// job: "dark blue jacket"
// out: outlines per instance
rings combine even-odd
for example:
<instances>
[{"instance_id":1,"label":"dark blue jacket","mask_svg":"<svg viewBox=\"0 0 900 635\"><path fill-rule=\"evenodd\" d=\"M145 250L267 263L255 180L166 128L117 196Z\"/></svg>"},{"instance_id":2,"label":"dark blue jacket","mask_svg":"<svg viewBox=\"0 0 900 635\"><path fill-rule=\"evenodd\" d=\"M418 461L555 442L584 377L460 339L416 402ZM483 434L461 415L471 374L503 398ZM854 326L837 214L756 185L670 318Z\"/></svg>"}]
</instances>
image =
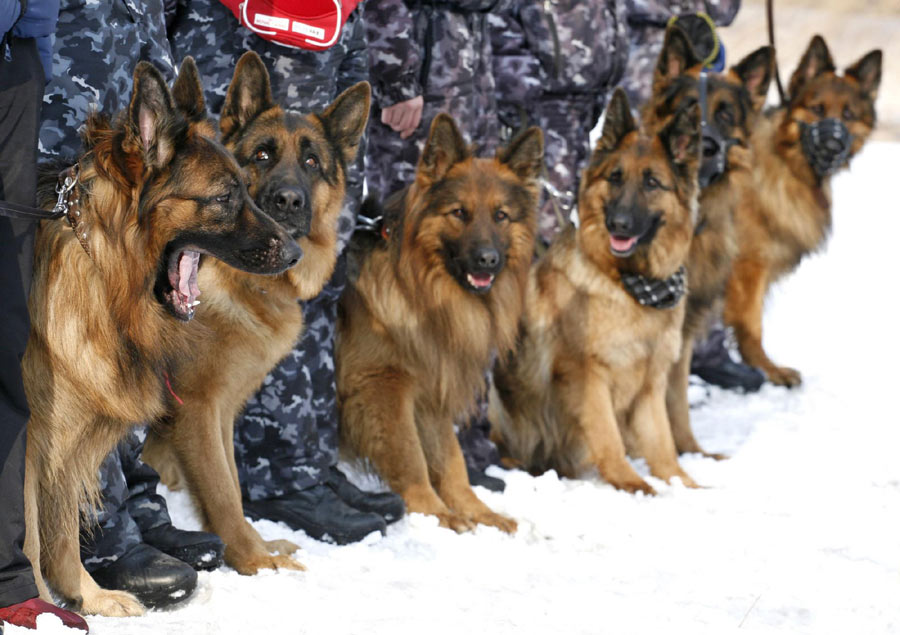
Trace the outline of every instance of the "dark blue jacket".
<instances>
[{"instance_id":1,"label":"dark blue jacket","mask_svg":"<svg viewBox=\"0 0 900 635\"><path fill-rule=\"evenodd\" d=\"M0 0L0 37L4 38L9 34L18 38L35 38L44 70L46 79L50 80L52 67L52 37L55 31L59 12L60 0L27 0L24 13L22 13L22 0Z\"/></svg>"}]
</instances>

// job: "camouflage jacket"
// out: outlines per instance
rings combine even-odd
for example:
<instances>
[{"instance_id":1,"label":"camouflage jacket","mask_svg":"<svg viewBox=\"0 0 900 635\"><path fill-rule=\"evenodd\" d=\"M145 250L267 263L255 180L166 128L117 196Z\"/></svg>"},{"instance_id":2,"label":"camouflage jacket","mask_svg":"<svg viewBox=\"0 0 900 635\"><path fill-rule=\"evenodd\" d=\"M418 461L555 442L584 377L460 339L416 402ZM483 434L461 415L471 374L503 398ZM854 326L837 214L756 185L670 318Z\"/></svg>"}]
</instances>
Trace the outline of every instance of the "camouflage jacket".
<instances>
[{"instance_id":1,"label":"camouflage jacket","mask_svg":"<svg viewBox=\"0 0 900 635\"><path fill-rule=\"evenodd\" d=\"M740 6L740 0L626 0L628 13L628 23L631 28L638 28L651 27L661 29L665 28L670 16L688 13L706 12L718 26L727 26L732 22Z\"/></svg>"},{"instance_id":2,"label":"camouflage jacket","mask_svg":"<svg viewBox=\"0 0 900 635\"><path fill-rule=\"evenodd\" d=\"M79 131L90 109L97 108L111 114L126 108L131 93L133 69L139 60L151 61L170 83L175 78L175 70L165 31L162 0L62 0L53 50L53 73L45 91L40 134L40 150L45 155L78 156L81 148Z\"/></svg>"},{"instance_id":3,"label":"camouflage jacket","mask_svg":"<svg viewBox=\"0 0 900 635\"><path fill-rule=\"evenodd\" d=\"M448 93L459 94L468 92L469 88L483 82L485 75L489 76L490 44L487 33L486 15L498 5L497 0L366 0L366 33L369 50L370 77L376 106L383 108L421 95L427 100L442 100Z\"/></svg>"},{"instance_id":4,"label":"camouflage jacket","mask_svg":"<svg viewBox=\"0 0 900 635\"><path fill-rule=\"evenodd\" d=\"M489 17L491 43L493 48L493 68L497 90L498 101L515 103L529 110L529 104L542 95L597 95L601 104L608 89L619 81L624 71L628 55L624 0L522 0Z\"/></svg>"}]
</instances>

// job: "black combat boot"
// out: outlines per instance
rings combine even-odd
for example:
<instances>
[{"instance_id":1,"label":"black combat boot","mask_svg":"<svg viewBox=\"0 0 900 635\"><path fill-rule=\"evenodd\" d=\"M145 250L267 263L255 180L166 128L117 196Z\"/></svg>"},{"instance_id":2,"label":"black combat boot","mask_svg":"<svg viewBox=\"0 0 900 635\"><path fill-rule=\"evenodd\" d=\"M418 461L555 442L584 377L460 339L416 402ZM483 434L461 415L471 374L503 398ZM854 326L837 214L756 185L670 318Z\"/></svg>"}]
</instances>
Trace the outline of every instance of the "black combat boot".
<instances>
[{"instance_id":1,"label":"black combat boot","mask_svg":"<svg viewBox=\"0 0 900 635\"><path fill-rule=\"evenodd\" d=\"M748 392L757 392L765 381L765 374L755 367L733 360L725 344L726 335L723 328L714 328L710 332L706 340L695 344L691 363L690 372L708 383L727 389Z\"/></svg>"},{"instance_id":2,"label":"black combat boot","mask_svg":"<svg viewBox=\"0 0 900 635\"><path fill-rule=\"evenodd\" d=\"M136 596L138 600L148 608L161 608L176 604L188 598L196 587L198 577L196 572L192 567L178 559L170 556L147 544L137 543L113 562L90 573L95 581L103 588L129 592Z\"/></svg>"},{"instance_id":3,"label":"black combat boot","mask_svg":"<svg viewBox=\"0 0 900 635\"><path fill-rule=\"evenodd\" d=\"M149 530L142 531L143 541L161 551L188 564L197 571L206 571L216 569L222 565L225 546L223 542L217 535L207 532L182 530L175 527L169 522Z\"/></svg>"},{"instance_id":4,"label":"black combat boot","mask_svg":"<svg viewBox=\"0 0 900 635\"><path fill-rule=\"evenodd\" d=\"M244 513L254 520L265 519L283 522L293 529L303 531L315 539L342 545L355 542L376 531L386 534L386 522L380 515L355 509L342 500L325 482L312 487L277 498L254 501L244 500Z\"/></svg>"},{"instance_id":5,"label":"black combat boot","mask_svg":"<svg viewBox=\"0 0 900 635\"><path fill-rule=\"evenodd\" d=\"M405 514L405 507L402 497L391 492L368 492L355 487L336 466L332 466L327 477L326 483L341 500L355 509L365 512L371 512L377 514L383 518L387 524L398 521Z\"/></svg>"}]
</instances>

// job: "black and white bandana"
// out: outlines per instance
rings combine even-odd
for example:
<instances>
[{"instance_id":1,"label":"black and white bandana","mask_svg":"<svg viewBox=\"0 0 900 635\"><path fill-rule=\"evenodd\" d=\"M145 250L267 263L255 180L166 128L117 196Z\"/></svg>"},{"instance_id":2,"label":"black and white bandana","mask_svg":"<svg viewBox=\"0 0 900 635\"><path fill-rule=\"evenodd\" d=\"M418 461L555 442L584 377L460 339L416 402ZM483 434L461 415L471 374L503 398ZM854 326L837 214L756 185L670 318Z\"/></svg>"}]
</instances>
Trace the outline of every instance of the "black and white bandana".
<instances>
[{"instance_id":1,"label":"black and white bandana","mask_svg":"<svg viewBox=\"0 0 900 635\"><path fill-rule=\"evenodd\" d=\"M622 273L621 278L626 291L641 305L659 309L667 309L675 307L686 291L686 268L682 265L676 272L666 279L655 279L632 273Z\"/></svg>"}]
</instances>

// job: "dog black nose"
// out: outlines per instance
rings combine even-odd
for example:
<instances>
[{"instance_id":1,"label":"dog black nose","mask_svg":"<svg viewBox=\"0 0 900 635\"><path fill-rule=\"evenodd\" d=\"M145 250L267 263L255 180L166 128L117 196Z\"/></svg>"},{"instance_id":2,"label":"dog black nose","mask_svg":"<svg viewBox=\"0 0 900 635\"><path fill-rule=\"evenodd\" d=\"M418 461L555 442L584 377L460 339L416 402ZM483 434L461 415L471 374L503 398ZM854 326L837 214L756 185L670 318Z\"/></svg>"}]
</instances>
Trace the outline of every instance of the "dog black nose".
<instances>
[{"instance_id":1,"label":"dog black nose","mask_svg":"<svg viewBox=\"0 0 900 635\"><path fill-rule=\"evenodd\" d=\"M303 254L302 249L294 241L290 241L284 244L283 253L283 258L288 264L288 268L292 267L298 263Z\"/></svg>"},{"instance_id":2,"label":"dog black nose","mask_svg":"<svg viewBox=\"0 0 900 635\"><path fill-rule=\"evenodd\" d=\"M491 247L480 247L475 250L474 257L475 262L478 268L482 270L491 270L497 267L501 258L498 251Z\"/></svg>"},{"instance_id":3,"label":"dog black nose","mask_svg":"<svg viewBox=\"0 0 900 635\"><path fill-rule=\"evenodd\" d=\"M282 213L292 213L299 212L304 206L306 197L303 189L292 187L285 187L276 191L273 195L273 202L276 209Z\"/></svg>"},{"instance_id":4,"label":"dog black nose","mask_svg":"<svg viewBox=\"0 0 900 635\"><path fill-rule=\"evenodd\" d=\"M634 231L634 219L633 215L622 212L615 212L606 216L606 226L610 233L621 236L631 236Z\"/></svg>"}]
</instances>

